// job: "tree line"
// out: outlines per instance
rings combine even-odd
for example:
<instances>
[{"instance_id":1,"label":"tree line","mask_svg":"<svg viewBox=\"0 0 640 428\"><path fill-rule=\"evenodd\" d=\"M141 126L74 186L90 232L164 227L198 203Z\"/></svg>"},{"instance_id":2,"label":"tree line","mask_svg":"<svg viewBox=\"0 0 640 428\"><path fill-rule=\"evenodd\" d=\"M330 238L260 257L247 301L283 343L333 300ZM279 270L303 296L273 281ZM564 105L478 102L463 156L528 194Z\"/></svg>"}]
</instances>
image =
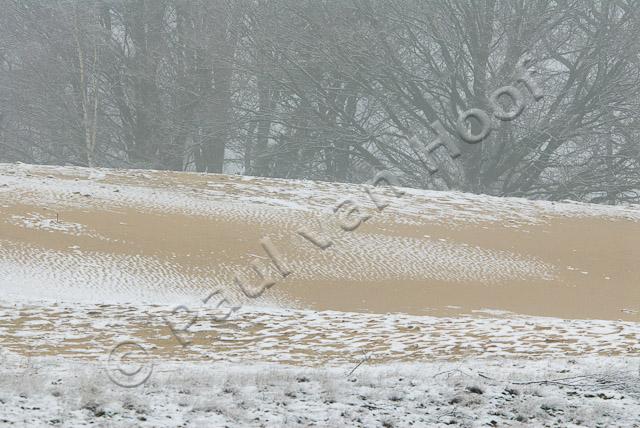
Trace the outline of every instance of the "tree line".
<instances>
[{"instance_id":1,"label":"tree line","mask_svg":"<svg viewBox=\"0 0 640 428\"><path fill-rule=\"evenodd\" d=\"M395 172L408 186L556 200L568 199L611 204L640 201L640 55L638 6L633 0L51 0L0 0L0 161L194 171L363 183L381 169ZM506 112L517 107L509 96L490 99L494 91L513 84L525 95L526 108L514 121L491 119L491 133L479 143L462 142L457 129L460 114L474 108L492 112L497 101ZM443 145L426 155L414 142L429 142L438 137L434 122L459 142L460 156L452 157ZM536 101L517 75L518 65L526 55L531 58L529 71L545 95ZM471 117L463 123L471 133L481 125Z\"/></svg>"}]
</instances>

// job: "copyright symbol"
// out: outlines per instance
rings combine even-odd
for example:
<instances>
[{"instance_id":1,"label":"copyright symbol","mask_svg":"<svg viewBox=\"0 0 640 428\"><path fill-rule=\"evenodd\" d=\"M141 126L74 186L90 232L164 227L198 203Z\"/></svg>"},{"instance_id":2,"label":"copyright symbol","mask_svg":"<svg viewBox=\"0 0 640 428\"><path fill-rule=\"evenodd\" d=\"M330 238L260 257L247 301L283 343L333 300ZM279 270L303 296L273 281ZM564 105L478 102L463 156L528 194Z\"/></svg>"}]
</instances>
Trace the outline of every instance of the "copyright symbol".
<instances>
[{"instance_id":1,"label":"copyright symbol","mask_svg":"<svg viewBox=\"0 0 640 428\"><path fill-rule=\"evenodd\" d=\"M107 372L108 376L113 383L124 388L135 388L145 383L150 377L153 371L153 363L147 360L149 355L145 348L133 341L124 341L116 345L110 352L107 364Z\"/></svg>"}]
</instances>

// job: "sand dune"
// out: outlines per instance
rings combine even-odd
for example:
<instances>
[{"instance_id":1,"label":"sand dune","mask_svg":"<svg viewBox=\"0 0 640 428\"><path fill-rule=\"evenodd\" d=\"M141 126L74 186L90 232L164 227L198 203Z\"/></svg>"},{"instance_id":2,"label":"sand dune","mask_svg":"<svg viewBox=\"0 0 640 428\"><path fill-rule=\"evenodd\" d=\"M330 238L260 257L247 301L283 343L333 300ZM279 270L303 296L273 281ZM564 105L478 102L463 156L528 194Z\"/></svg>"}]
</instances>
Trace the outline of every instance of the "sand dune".
<instances>
[{"instance_id":1,"label":"sand dune","mask_svg":"<svg viewBox=\"0 0 640 428\"><path fill-rule=\"evenodd\" d=\"M593 355L623 355L638 351L640 300L640 246L640 209L628 207L605 207L571 203L555 203L406 189L400 198L391 188L185 173L103 170L2 164L0 174L0 286L6 299L0 320L3 346L30 355L50 354L100 358L119 340L139 340L156 353L172 359L207 359L214 352L222 360L284 361L309 365L356 362L363 350L373 353L377 362L462 358L470 356ZM259 280L248 266L257 259L278 282L256 299L246 297L234 279L239 272L255 284ZM230 322L212 321L212 303L202 303L214 291L230 305L244 306ZM370 217L354 231L346 231L340 226L354 219L333 208L348 198L360 206L358 214ZM291 274L283 278L259 243L268 236ZM185 349L169 330L167 320L174 326L186 325L198 314L198 323L184 333L194 345ZM323 251L298 232L302 229L333 244ZM171 314L179 303L188 309Z\"/></svg>"},{"instance_id":2,"label":"sand dune","mask_svg":"<svg viewBox=\"0 0 640 428\"><path fill-rule=\"evenodd\" d=\"M233 398L225 409L216 411L220 423L252 425L236 396L250 397L261 382L282 399L261 401L258 421L289 425L267 407L274 403L299 409L298 423L331 423L334 390L339 390L339 420L350 419L346 408L359 408L373 425L393 419L399 423L443 423L445 415L459 415L460 402L488 425L533 420L590 421L594 424L627 423L639 402L630 376L640 354L640 208L612 207L402 189L401 196L391 188L199 174L18 165L0 165L0 332L0 357L13 364L5 370L9 391L24 391L0 399L13 407L30 405L28 415L5 411L0 421L43 420L44 401L66 421L108 420L118 426L133 420L164 426L169 417L177 426L211 419L211 408L182 399L186 391L216 388ZM247 297L236 280L260 283L250 265L257 260L274 281L258 298ZM52 399L43 386L62 383L84 398L79 407L58 396ZM135 410L125 385L140 387L155 410ZM382 395L391 387L404 393L374 403L361 390L365 383ZM253 369L266 373L263 380L246 375L218 382L219 373L248 372ZM548 376L566 378L570 384L539 383L540 374L554 366ZM417 383L403 384L418 372L425 392L416 392ZM595 407L575 407L590 397L603 401ZM521 382L503 376L502 367L512 367ZM512 385L530 385L516 400ZM308 416L311 402L319 401L317 418ZM307 373L291 380L284 373ZM478 397L487 390L481 411ZM589 375L570 374L588 368ZM356 204L359 211L345 215ZM335 210L347 199L351 204ZM397 405L406 396L406 407Z\"/></svg>"},{"instance_id":3,"label":"sand dune","mask_svg":"<svg viewBox=\"0 0 640 428\"><path fill-rule=\"evenodd\" d=\"M380 212L366 192L366 186L180 173L7 165L0 166L0 281L3 292L20 298L44 298L101 303L163 303L202 298L212 289L222 288L230 298L251 306L422 315L450 315L453 306L460 315L482 309L502 310L533 316L637 321L640 308L640 245L640 209L543 202L407 189L405 195L399 198L389 189L369 189L389 206ZM270 264L258 241L269 236L293 273L256 300L245 298L234 282L236 272L252 273L249 264L254 259ZM332 209L345 199L353 199L370 218L356 231L346 232L339 227L344 210L334 213ZM333 241L333 246L323 251L297 233L303 227Z\"/></svg>"}]
</instances>

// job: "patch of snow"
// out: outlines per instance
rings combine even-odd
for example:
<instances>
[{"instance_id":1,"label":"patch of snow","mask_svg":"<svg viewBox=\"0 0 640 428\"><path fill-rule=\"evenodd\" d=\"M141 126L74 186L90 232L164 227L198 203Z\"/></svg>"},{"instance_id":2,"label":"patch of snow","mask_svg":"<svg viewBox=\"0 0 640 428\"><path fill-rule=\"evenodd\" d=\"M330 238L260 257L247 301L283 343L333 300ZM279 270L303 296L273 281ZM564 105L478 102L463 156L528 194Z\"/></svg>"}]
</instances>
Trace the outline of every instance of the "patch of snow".
<instances>
[{"instance_id":1,"label":"patch of snow","mask_svg":"<svg viewBox=\"0 0 640 428\"><path fill-rule=\"evenodd\" d=\"M354 366L311 369L280 364L262 364L242 365L156 362L151 380L138 388L128 389L117 386L109 381L107 374L110 368L95 363L49 358L24 359L5 355L0 371L0 418L4 423L25 426L69 426L92 425L119 427L132 426L301 426L384 426L388 427L421 426L444 427L454 425L464 427L487 426L637 426L640 412L640 389L638 379L638 358L559 359L544 361L511 360L467 361L453 363L393 364L378 366L361 365L348 377Z\"/></svg>"}]
</instances>

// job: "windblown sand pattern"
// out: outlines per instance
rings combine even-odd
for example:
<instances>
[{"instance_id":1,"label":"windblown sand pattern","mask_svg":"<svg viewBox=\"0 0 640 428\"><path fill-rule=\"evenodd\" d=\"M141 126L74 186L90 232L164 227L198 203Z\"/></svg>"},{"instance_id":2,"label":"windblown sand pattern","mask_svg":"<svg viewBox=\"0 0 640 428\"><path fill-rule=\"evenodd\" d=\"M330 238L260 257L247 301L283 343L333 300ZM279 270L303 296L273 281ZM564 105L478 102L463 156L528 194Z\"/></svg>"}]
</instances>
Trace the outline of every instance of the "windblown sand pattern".
<instances>
[{"instance_id":1,"label":"windblown sand pattern","mask_svg":"<svg viewBox=\"0 0 640 428\"><path fill-rule=\"evenodd\" d=\"M505 355L544 357L555 353L597 355L637 353L640 315L640 209L629 207L608 207L571 203L557 203L408 189L400 198L389 188L217 175L14 165L0 165L0 289L7 300L0 310L2 345L19 353L51 354L98 358L119 340L134 338L148 344L153 353L171 358L276 361L315 365L354 361L364 351L373 353L380 362ZM258 282L249 267L252 260L259 260L276 279L279 275L258 243L266 235L273 241L293 273L255 300L243 295L233 279L239 271ZM193 345L183 348L171 334L164 318L183 316L170 313L180 303L203 315L191 330ZM217 289L233 304L245 305L235 317L224 322L214 321L201 300ZM339 228L344 218L333 209L345 199L353 200L370 219L352 233ZM297 233L303 227L334 243L323 251ZM388 206L380 211L366 192L367 188Z\"/></svg>"}]
</instances>

